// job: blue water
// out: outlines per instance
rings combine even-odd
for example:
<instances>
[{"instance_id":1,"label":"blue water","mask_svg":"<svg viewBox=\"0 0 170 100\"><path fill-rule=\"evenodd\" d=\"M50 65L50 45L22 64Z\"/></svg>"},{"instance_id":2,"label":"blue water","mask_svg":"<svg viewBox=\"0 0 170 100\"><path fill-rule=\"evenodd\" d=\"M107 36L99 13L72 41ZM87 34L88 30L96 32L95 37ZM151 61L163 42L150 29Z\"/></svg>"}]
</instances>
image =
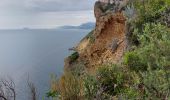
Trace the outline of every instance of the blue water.
<instances>
[{"instance_id":1,"label":"blue water","mask_svg":"<svg viewBox=\"0 0 170 100\"><path fill-rule=\"evenodd\" d=\"M62 75L64 63L64 58L70 54L72 52L68 51L68 48L72 47L78 43L90 30L80 30L52 29L36 29L32 30L26 29L24 30L0 30L0 77L12 77L14 80L16 84L17 92L17 100L28 100L28 96L29 90L28 91L27 86L26 82L28 78L34 83L38 90L40 100L45 94L48 90L49 86L50 74Z\"/></svg>"}]
</instances>

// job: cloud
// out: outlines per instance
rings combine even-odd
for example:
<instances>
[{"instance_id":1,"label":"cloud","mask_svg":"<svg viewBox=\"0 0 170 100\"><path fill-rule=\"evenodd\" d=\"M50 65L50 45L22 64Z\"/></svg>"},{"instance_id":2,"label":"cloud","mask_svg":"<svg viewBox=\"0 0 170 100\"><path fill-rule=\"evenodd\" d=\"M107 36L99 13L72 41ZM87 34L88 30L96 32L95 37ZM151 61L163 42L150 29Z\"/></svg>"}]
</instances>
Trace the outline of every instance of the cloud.
<instances>
[{"instance_id":1,"label":"cloud","mask_svg":"<svg viewBox=\"0 0 170 100\"><path fill-rule=\"evenodd\" d=\"M0 8L8 10L15 10L32 11L48 12L57 11L73 11L88 10L92 10L93 8L93 7L95 0L11 0L13 1L9 0L0 0L1 1Z\"/></svg>"},{"instance_id":2,"label":"cloud","mask_svg":"<svg viewBox=\"0 0 170 100\"><path fill-rule=\"evenodd\" d=\"M0 28L18 28L22 27L41 28L49 28L57 26L70 25L79 25L79 24L91 21L94 21L93 7L95 0L0 0Z\"/></svg>"},{"instance_id":3,"label":"cloud","mask_svg":"<svg viewBox=\"0 0 170 100\"><path fill-rule=\"evenodd\" d=\"M77 10L92 10L93 8L93 4L95 0L36 0L32 2L32 9L38 11L62 11Z\"/></svg>"}]
</instances>

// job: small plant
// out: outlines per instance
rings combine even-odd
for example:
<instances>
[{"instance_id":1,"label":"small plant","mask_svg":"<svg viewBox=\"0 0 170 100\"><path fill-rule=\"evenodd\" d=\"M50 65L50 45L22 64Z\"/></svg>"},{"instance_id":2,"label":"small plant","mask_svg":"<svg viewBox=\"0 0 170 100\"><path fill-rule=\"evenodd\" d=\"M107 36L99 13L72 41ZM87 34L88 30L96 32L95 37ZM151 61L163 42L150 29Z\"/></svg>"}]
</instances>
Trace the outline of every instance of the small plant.
<instances>
[{"instance_id":1,"label":"small plant","mask_svg":"<svg viewBox=\"0 0 170 100\"><path fill-rule=\"evenodd\" d=\"M119 93L125 88L127 87L124 84L124 80L125 82L124 78L126 77L124 73L123 75L123 71L122 68L115 65L111 65L113 66L102 66L102 67L98 69L97 75L99 83L101 84L101 88L102 87L104 92L110 95L115 95Z\"/></svg>"},{"instance_id":2,"label":"small plant","mask_svg":"<svg viewBox=\"0 0 170 100\"><path fill-rule=\"evenodd\" d=\"M95 76L87 75L85 75L84 78L84 88L85 98L89 100L90 100L94 99L97 94L97 92L99 88L98 84L99 86L99 84Z\"/></svg>"},{"instance_id":3,"label":"small plant","mask_svg":"<svg viewBox=\"0 0 170 100\"><path fill-rule=\"evenodd\" d=\"M125 67L126 66L115 65L109 66L110 65L106 66L102 66L102 67L98 69L97 74L97 76L96 76L100 85L100 90L101 88L103 92L102 94L109 97L113 97L113 96L117 98L123 98L125 95L125 99L132 99L137 98L140 94L138 89L136 88L137 86L140 82L140 77L137 76L139 75L133 72L132 72Z\"/></svg>"},{"instance_id":4,"label":"small plant","mask_svg":"<svg viewBox=\"0 0 170 100\"><path fill-rule=\"evenodd\" d=\"M46 96L49 98L56 98L60 96L59 91L59 86L58 88L59 84L59 81L56 76L57 75L52 74L51 77L50 84L50 88L49 92L46 93Z\"/></svg>"},{"instance_id":5,"label":"small plant","mask_svg":"<svg viewBox=\"0 0 170 100\"><path fill-rule=\"evenodd\" d=\"M75 76L70 72L65 72L59 80L53 79L52 78L52 82L50 83L52 83L50 92L47 93L47 96L50 97L54 98L56 97L62 100L81 100L79 99L83 98L83 96L82 91L81 91L83 87L83 83L82 79L76 76Z\"/></svg>"},{"instance_id":6,"label":"small plant","mask_svg":"<svg viewBox=\"0 0 170 100\"><path fill-rule=\"evenodd\" d=\"M138 71L146 71L147 69L147 65L145 65L143 61L137 53L138 52L132 52L134 51L130 52L129 52L125 54L124 58L124 62L131 70Z\"/></svg>"},{"instance_id":7,"label":"small plant","mask_svg":"<svg viewBox=\"0 0 170 100\"><path fill-rule=\"evenodd\" d=\"M92 35L88 38L90 39L90 43L94 43L95 41L95 37L96 36Z\"/></svg>"},{"instance_id":8,"label":"small plant","mask_svg":"<svg viewBox=\"0 0 170 100\"><path fill-rule=\"evenodd\" d=\"M132 4L133 5L128 5L125 9L124 13L125 15L128 19L128 21L130 21L134 19L136 15L136 13L134 5Z\"/></svg>"},{"instance_id":9,"label":"small plant","mask_svg":"<svg viewBox=\"0 0 170 100\"><path fill-rule=\"evenodd\" d=\"M72 53L70 57L69 55L70 61L71 63L75 61L79 58L79 53L78 52L74 52L73 55Z\"/></svg>"},{"instance_id":10,"label":"small plant","mask_svg":"<svg viewBox=\"0 0 170 100\"><path fill-rule=\"evenodd\" d=\"M50 92L46 93L46 95L48 98L52 97L50 98L54 98L58 96L58 92L56 91L48 91Z\"/></svg>"},{"instance_id":11,"label":"small plant","mask_svg":"<svg viewBox=\"0 0 170 100\"><path fill-rule=\"evenodd\" d=\"M170 97L169 93L170 89L170 80L169 82L170 76L169 78L170 73L169 71L165 72L165 70L148 70L148 72L144 73L142 73L144 88L145 86L145 94L147 98L156 99L160 99L169 100L168 98Z\"/></svg>"}]
</instances>

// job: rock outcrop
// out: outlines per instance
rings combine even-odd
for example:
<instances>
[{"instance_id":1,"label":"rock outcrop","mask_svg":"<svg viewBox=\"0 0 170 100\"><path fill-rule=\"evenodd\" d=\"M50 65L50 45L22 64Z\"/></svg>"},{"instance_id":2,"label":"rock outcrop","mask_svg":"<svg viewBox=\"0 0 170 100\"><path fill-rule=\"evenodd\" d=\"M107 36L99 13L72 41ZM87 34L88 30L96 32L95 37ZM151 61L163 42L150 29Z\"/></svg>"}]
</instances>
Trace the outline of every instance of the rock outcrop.
<instances>
[{"instance_id":1,"label":"rock outcrop","mask_svg":"<svg viewBox=\"0 0 170 100\"><path fill-rule=\"evenodd\" d=\"M103 64L109 64L118 63L122 61L122 57L127 47L126 32L126 19L124 16L122 11L115 12L111 11L103 12L105 11L101 10L107 7L107 4L99 1L97 1L95 5L94 14L95 12L96 22L96 26L94 30L87 36L83 39L81 41L76 47L76 50L78 53L79 54L77 59L73 62L71 62L70 57L69 57L65 59L65 67L66 69L70 68L74 68L74 66L83 66L88 70L93 70L97 67L102 65Z\"/></svg>"}]
</instances>

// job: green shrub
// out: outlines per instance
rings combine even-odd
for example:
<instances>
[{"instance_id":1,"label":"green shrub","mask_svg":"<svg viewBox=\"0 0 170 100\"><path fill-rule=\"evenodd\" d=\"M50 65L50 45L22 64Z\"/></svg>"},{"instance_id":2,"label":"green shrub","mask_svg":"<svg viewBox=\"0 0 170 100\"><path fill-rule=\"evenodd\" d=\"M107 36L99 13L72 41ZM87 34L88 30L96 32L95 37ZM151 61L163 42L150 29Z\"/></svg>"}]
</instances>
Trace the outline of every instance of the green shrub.
<instances>
[{"instance_id":1,"label":"green shrub","mask_svg":"<svg viewBox=\"0 0 170 100\"><path fill-rule=\"evenodd\" d=\"M97 74L98 80L101 85L102 89L103 87L104 92L110 95L115 95L122 92L123 89L126 88L125 82L127 77L129 77L125 75L127 74L124 74L124 72L121 67L117 67L116 65L111 65L113 66L102 66L102 67L98 69Z\"/></svg>"},{"instance_id":2,"label":"green shrub","mask_svg":"<svg viewBox=\"0 0 170 100\"><path fill-rule=\"evenodd\" d=\"M169 98L170 97L169 93L170 89L170 80L169 82L170 78L170 74L169 70L168 72L165 72L165 70L153 70L155 71L150 70L147 72L142 74L144 87L145 87L145 98L148 98L156 100L157 98L157 100L160 99L158 100L162 99L162 100L164 99L165 100Z\"/></svg>"},{"instance_id":3,"label":"green shrub","mask_svg":"<svg viewBox=\"0 0 170 100\"><path fill-rule=\"evenodd\" d=\"M128 23L129 23L134 20L136 16L136 12L135 8L133 4L128 5L125 9L124 14L126 16L128 20L127 19Z\"/></svg>"},{"instance_id":4,"label":"green shrub","mask_svg":"<svg viewBox=\"0 0 170 100\"><path fill-rule=\"evenodd\" d=\"M124 58L124 62L131 70L138 71L146 71L147 69L147 65L145 64L144 63L141 57L139 57L141 56L136 53L138 52L129 52L125 54Z\"/></svg>"},{"instance_id":5,"label":"green shrub","mask_svg":"<svg viewBox=\"0 0 170 100\"><path fill-rule=\"evenodd\" d=\"M141 100L141 95L138 89L133 87L130 87L126 89L125 88L124 92L120 93L119 96L120 98L121 96L122 100Z\"/></svg>"},{"instance_id":6,"label":"green shrub","mask_svg":"<svg viewBox=\"0 0 170 100\"><path fill-rule=\"evenodd\" d=\"M124 98L125 100L128 99L133 99L141 96L140 91L138 88L139 83L140 85L141 78L135 73L127 69L126 66L123 66L113 65L111 66L102 66L102 67L98 69L97 74L98 81L100 84L100 88L104 89L103 90L103 94L104 94L109 97L109 96L113 97L113 96L117 98Z\"/></svg>"},{"instance_id":7,"label":"green shrub","mask_svg":"<svg viewBox=\"0 0 170 100\"><path fill-rule=\"evenodd\" d=\"M167 5L167 2L163 0L145 0L139 1L141 0L136 0L135 5L136 8L138 12L138 22L137 22L139 26L143 25L145 23L150 22L154 22L161 17L161 12L162 12L166 9Z\"/></svg>"},{"instance_id":8,"label":"green shrub","mask_svg":"<svg viewBox=\"0 0 170 100\"><path fill-rule=\"evenodd\" d=\"M99 84L95 76L93 76L86 74L84 77L84 90L85 98L88 100L93 100L97 94L97 92L99 88Z\"/></svg>"},{"instance_id":9,"label":"green shrub","mask_svg":"<svg viewBox=\"0 0 170 100\"><path fill-rule=\"evenodd\" d=\"M52 73L50 81L50 89L46 94L47 97L50 98L54 99L55 98L59 97L59 94L60 96L58 89L59 91L58 84L58 80L56 76L57 75L53 75Z\"/></svg>"},{"instance_id":10,"label":"green shrub","mask_svg":"<svg viewBox=\"0 0 170 100\"><path fill-rule=\"evenodd\" d=\"M125 64L128 65L129 68L136 71L142 71L147 70L150 65L151 69L159 69L165 66L169 66L170 62L169 63L170 57L170 32L168 28L160 24L145 24L144 27L143 31L140 33L139 31L135 31L138 32L138 40L140 43L140 45L133 51L131 51L125 55L124 60Z\"/></svg>"},{"instance_id":11,"label":"green shrub","mask_svg":"<svg viewBox=\"0 0 170 100\"><path fill-rule=\"evenodd\" d=\"M95 37L96 36L92 35L88 38L90 39L90 43L94 43L95 41Z\"/></svg>"},{"instance_id":12,"label":"green shrub","mask_svg":"<svg viewBox=\"0 0 170 100\"><path fill-rule=\"evenodd\" d=\"M46 93L47 97L51 98L50 97L57 100L59 99L62 100L82 100L83 98L83 80L81 78L74 75L72 75L74 74L70 72L66 72L58 79L55 78L57 77L52 77L51 80L51 85L50 90L47 94Z\"/></svg>"},{"instance_id":13,"label":"green shrub","mask_svg":"<svg viewBox=\"0 0 170 100\"><path fill-rule=\"evenodd\" d=\"M142 95L141 95L143 99L150 99L157 100L164 99L168 99L169 95L170 83L169 79L170 79L170 54L170 32L168 28L167 27L160 24L156 24L150 23L152 24L145 24L143 29L142 32L136 31L136 32L140 33L137 35L140 43L140 45L133 51L131 51L125 55L124 60L125 64L129 67L128 68L135 70L138 75L139 75L140 79L140 84L144 84L142 86L144 91ZM145 71L141 71L144 67L145 69Z\"/></svg>"},{"instance_id":14,"label":"green shrub","mask_svg":"<svg viewBox=\"0 0 170 100\"><path fill-rule=\"evenodd\" d=\"M131 43L136 44L134 45L138 45L137 36L138 35L131 32L132 31L137 29L140 33L142 32L144 28L144 24L147 23L157 23L161 22L162 23L166 23L162 18L162 12L165 12L166 10L170 5L169 0L131 0L132 3L129 4L129 6L134 5L134 7L135 9L131 11L135 11L135 18L128 23L130 24L132 28L130 32L132 36L130 37L131 41Z\"/></svg>"},{"instance_id":15,"label":"green shrub","mask_svg":"<svg viewBox=\"0 0 170 100\"><path fill-rule=\"evenodd\" d=\"M71 63L75 61L79 58L79 53L77 52L75 52L69 56L70 60Z\"/></svg>"},{"instance_id":16,"label":"green shrub","mask_svg":"<svg viewBox=\"0 0 170 100\"><path fill-rule=\"evenodd\" d=\"M53 98L57 97L59 95L57 91L52 91L52 90L48 92L47 91L46 95L49 99L50 97Z\"/></svg>"},{"instance_id":17,"label":"green shrub","mask_svg":"<svg viewBox=\"0 0 170 100\"><path fill-rule=\"evenodd\" d=\"M74 64L73 66L69 71L75 76L79 77L80 76L84 75L85 73L85 66L83 62L76 62L75 66Z\"/></svg>"}]
</instances>

